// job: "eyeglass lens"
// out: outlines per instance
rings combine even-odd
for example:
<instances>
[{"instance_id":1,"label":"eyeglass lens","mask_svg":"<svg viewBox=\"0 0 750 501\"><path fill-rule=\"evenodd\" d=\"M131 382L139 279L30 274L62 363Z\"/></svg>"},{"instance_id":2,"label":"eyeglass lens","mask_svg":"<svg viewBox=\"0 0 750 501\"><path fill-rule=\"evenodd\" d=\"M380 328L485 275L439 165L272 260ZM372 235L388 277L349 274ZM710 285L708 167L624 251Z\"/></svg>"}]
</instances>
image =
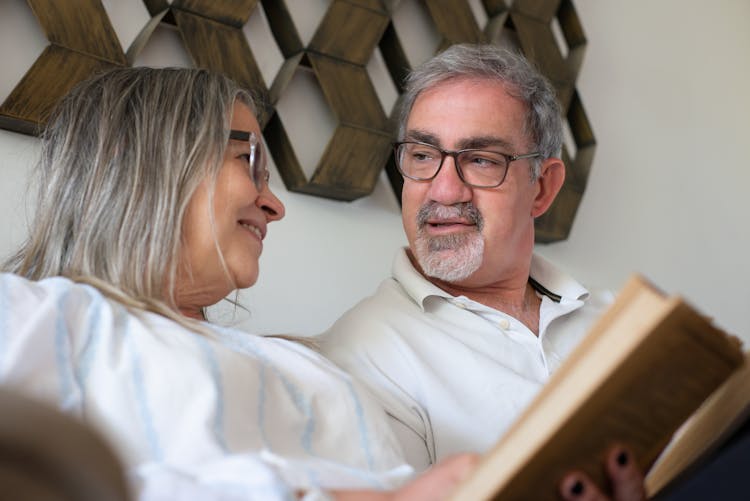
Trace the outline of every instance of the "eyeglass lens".
<instances>
[{"instance_id":1,"label":"eyeglass lens","mask_svg":"<svg viewBox=\"0 0 750 501\"><path fill-rule=\"evenodd\" d=\"M267 185L270 175L266 165L262 150L262 146L258 138L254 132L241 131L237 130L231 130L229 137L230 139L248 142L250 147L249 156L249 167L251 177L258 191L263 191Z\"/></svg>"},{"instance_id":2,"label":"eyeglass lens","mask_svg":"<svg viewBox=\"0 0 750 501\"><path fill-rule=\"evenodd\" d=\"M425 180L432 179L437 173L444 161L445 156L452 156L456 162L464 181L475 186L495 186L503 181L508 165L508 160L504 154L496 152L480 150L467 150L456 152L443 152L435 147L424 144L407 142L399 145L397 151L397 158L400 169L407 177L417 180Z\"/></svg>"}]
</instances>

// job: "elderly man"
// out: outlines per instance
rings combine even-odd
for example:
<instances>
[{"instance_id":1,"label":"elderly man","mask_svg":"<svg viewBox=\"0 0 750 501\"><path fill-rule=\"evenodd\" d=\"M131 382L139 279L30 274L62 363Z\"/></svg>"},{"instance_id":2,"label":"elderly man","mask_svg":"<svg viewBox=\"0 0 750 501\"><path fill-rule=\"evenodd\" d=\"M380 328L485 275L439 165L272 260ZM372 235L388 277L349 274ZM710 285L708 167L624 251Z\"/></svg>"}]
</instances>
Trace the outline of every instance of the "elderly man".
<instances>
[{"instance_id":1,"label":"elderly man","mask_svg":"<svg viewBox=\"0 0 750 501\"><path fill-rule=\"evenodd\" d=\"M493 46L460 45L451 47L413 72L407 82L395 151L397 165L404 178L402 197L403 224L410 245L396 254L391 278L384 281L375 294L351 309L322 336L323 353L366 383L390 413L410 463L421 469L450 454L465 450L484 451L496 441L585 334L588 328L612 299L611 295L595 295L534 253L534 219L549 209L564 181L565 168L560 158L563 132L560 109L552 86L523 57Z\"/></svg>"}]
</instances>

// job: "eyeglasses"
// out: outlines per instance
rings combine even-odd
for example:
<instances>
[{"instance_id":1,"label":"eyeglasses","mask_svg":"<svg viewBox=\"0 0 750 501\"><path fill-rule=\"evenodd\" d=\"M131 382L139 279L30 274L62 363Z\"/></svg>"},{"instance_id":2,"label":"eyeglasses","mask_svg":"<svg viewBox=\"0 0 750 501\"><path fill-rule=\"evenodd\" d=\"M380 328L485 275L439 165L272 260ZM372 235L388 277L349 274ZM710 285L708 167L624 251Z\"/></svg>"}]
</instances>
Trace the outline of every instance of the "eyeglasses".
<instances>
[{"instance_id":1,"label":"eyeglasses","mask_svg":"<svg viewBox=\"0 0 750 501\"><path fill-rule=\"evenodd\" d=\"M481 188L492 188L501 185L505 179L510 162L517 160L540 157L541 153L531 153L519 155L508 155L500 152L472 149L453 151L442 150L430 144L409 141L394 143L396 165L401 174L407 178L418 181L429 181L435 178L443 165L446 156L451 156L460 179L469 186Z\"/></svg>"},{"instance_id":2,"label":"eyeglasses","mask_svg":"<svg viewBox=\"0 0 750 501\"><path fill-rule=\"evenodd\" d=\"M254 132L235 130L230 130L229 139L248 142L250 148L248 161L249 173L258 192L262 192L266 187L270 177L270 173L267 167L266 159L263 151L262 144Z\"/></svg>"}]
</instances>

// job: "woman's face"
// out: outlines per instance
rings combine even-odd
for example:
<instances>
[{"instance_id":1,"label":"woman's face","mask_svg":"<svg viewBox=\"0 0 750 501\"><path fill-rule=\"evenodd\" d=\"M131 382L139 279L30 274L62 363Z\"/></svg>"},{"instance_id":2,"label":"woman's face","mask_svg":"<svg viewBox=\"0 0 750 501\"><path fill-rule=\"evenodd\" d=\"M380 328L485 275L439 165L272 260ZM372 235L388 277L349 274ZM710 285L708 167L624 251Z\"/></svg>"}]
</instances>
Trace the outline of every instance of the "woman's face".
<instances>
[{"instance_id":1,"label":"woman's face","mask_svg":"<svg viewBox=\"0 0 750 501\"><path fill-rule=\"evenodd\" d=\"M268 223L281 219L284 214L284 207L264 182L261 191L255 186L249 162L251 147L247 140L230 139L224 154L223 165L218 175L212 204L210 196L211 184L209 179L204 180L190 199L183 222L183 245L176 287L176 302L181 312L187 316L202 319L201 308L214 304L235 289L249 287L256 282L259 271L259 260ZM240 102L234 104L231 126L232 131L252 133L260 140L261 136L259 125L249 108ZM259 161L266 162L259 143L255 153ZM222 264L217 245L221 251L226 268Z\"/></svg>"}]
</instances>

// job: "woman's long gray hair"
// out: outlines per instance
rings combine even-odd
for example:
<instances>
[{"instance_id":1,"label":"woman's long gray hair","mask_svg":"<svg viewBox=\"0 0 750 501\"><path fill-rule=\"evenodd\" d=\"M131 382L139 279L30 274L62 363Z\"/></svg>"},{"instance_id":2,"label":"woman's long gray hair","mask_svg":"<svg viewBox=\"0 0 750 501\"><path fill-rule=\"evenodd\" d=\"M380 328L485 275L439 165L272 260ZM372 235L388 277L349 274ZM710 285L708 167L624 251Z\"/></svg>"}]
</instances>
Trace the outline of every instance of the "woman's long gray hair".
<instances>
[{"instance_id":1,"label":"woman's long gray hair","mask_svg":"<svg viewBox=\"0 0 750 501\"><path fill-rule=\"evenodd\" d=\"M560 157L563 140L563 127L560 107L554 88L544 76L529 62L522 56L506 49L493 45L458 44L450 47L414 70L405 81L406 89L400 101L398 132L398 139L403 141L406 131L406 125L413 105L420 93L450 80L464 78L494 81L506 85L506 91L512 96L522 101L527 107L525 130L532 142L532 149L541 153L542 158ZM532 181L538 176L540 161L532 161Z\"/></svg>"},{"instance_id":2,"label":"woman's long gray hair","mask_svg":"<svg viewBox=\"0 0 750 501\"><path fill-rule=\"evenodd\" d=\"M34 280L60 275L91 284L130 307L154 311L185 323L178 313L174 295L182 238L182 221L190 197L205 178L216 180L227 142L233 105L236 99L254 109L251 95L227 78L201 69L180 69L123 68L108 71L79 84L56 107L42 136L42 153L38 168L38 204L28 239L4 265L4 269Z\"/></svg>"}]
</instances>

